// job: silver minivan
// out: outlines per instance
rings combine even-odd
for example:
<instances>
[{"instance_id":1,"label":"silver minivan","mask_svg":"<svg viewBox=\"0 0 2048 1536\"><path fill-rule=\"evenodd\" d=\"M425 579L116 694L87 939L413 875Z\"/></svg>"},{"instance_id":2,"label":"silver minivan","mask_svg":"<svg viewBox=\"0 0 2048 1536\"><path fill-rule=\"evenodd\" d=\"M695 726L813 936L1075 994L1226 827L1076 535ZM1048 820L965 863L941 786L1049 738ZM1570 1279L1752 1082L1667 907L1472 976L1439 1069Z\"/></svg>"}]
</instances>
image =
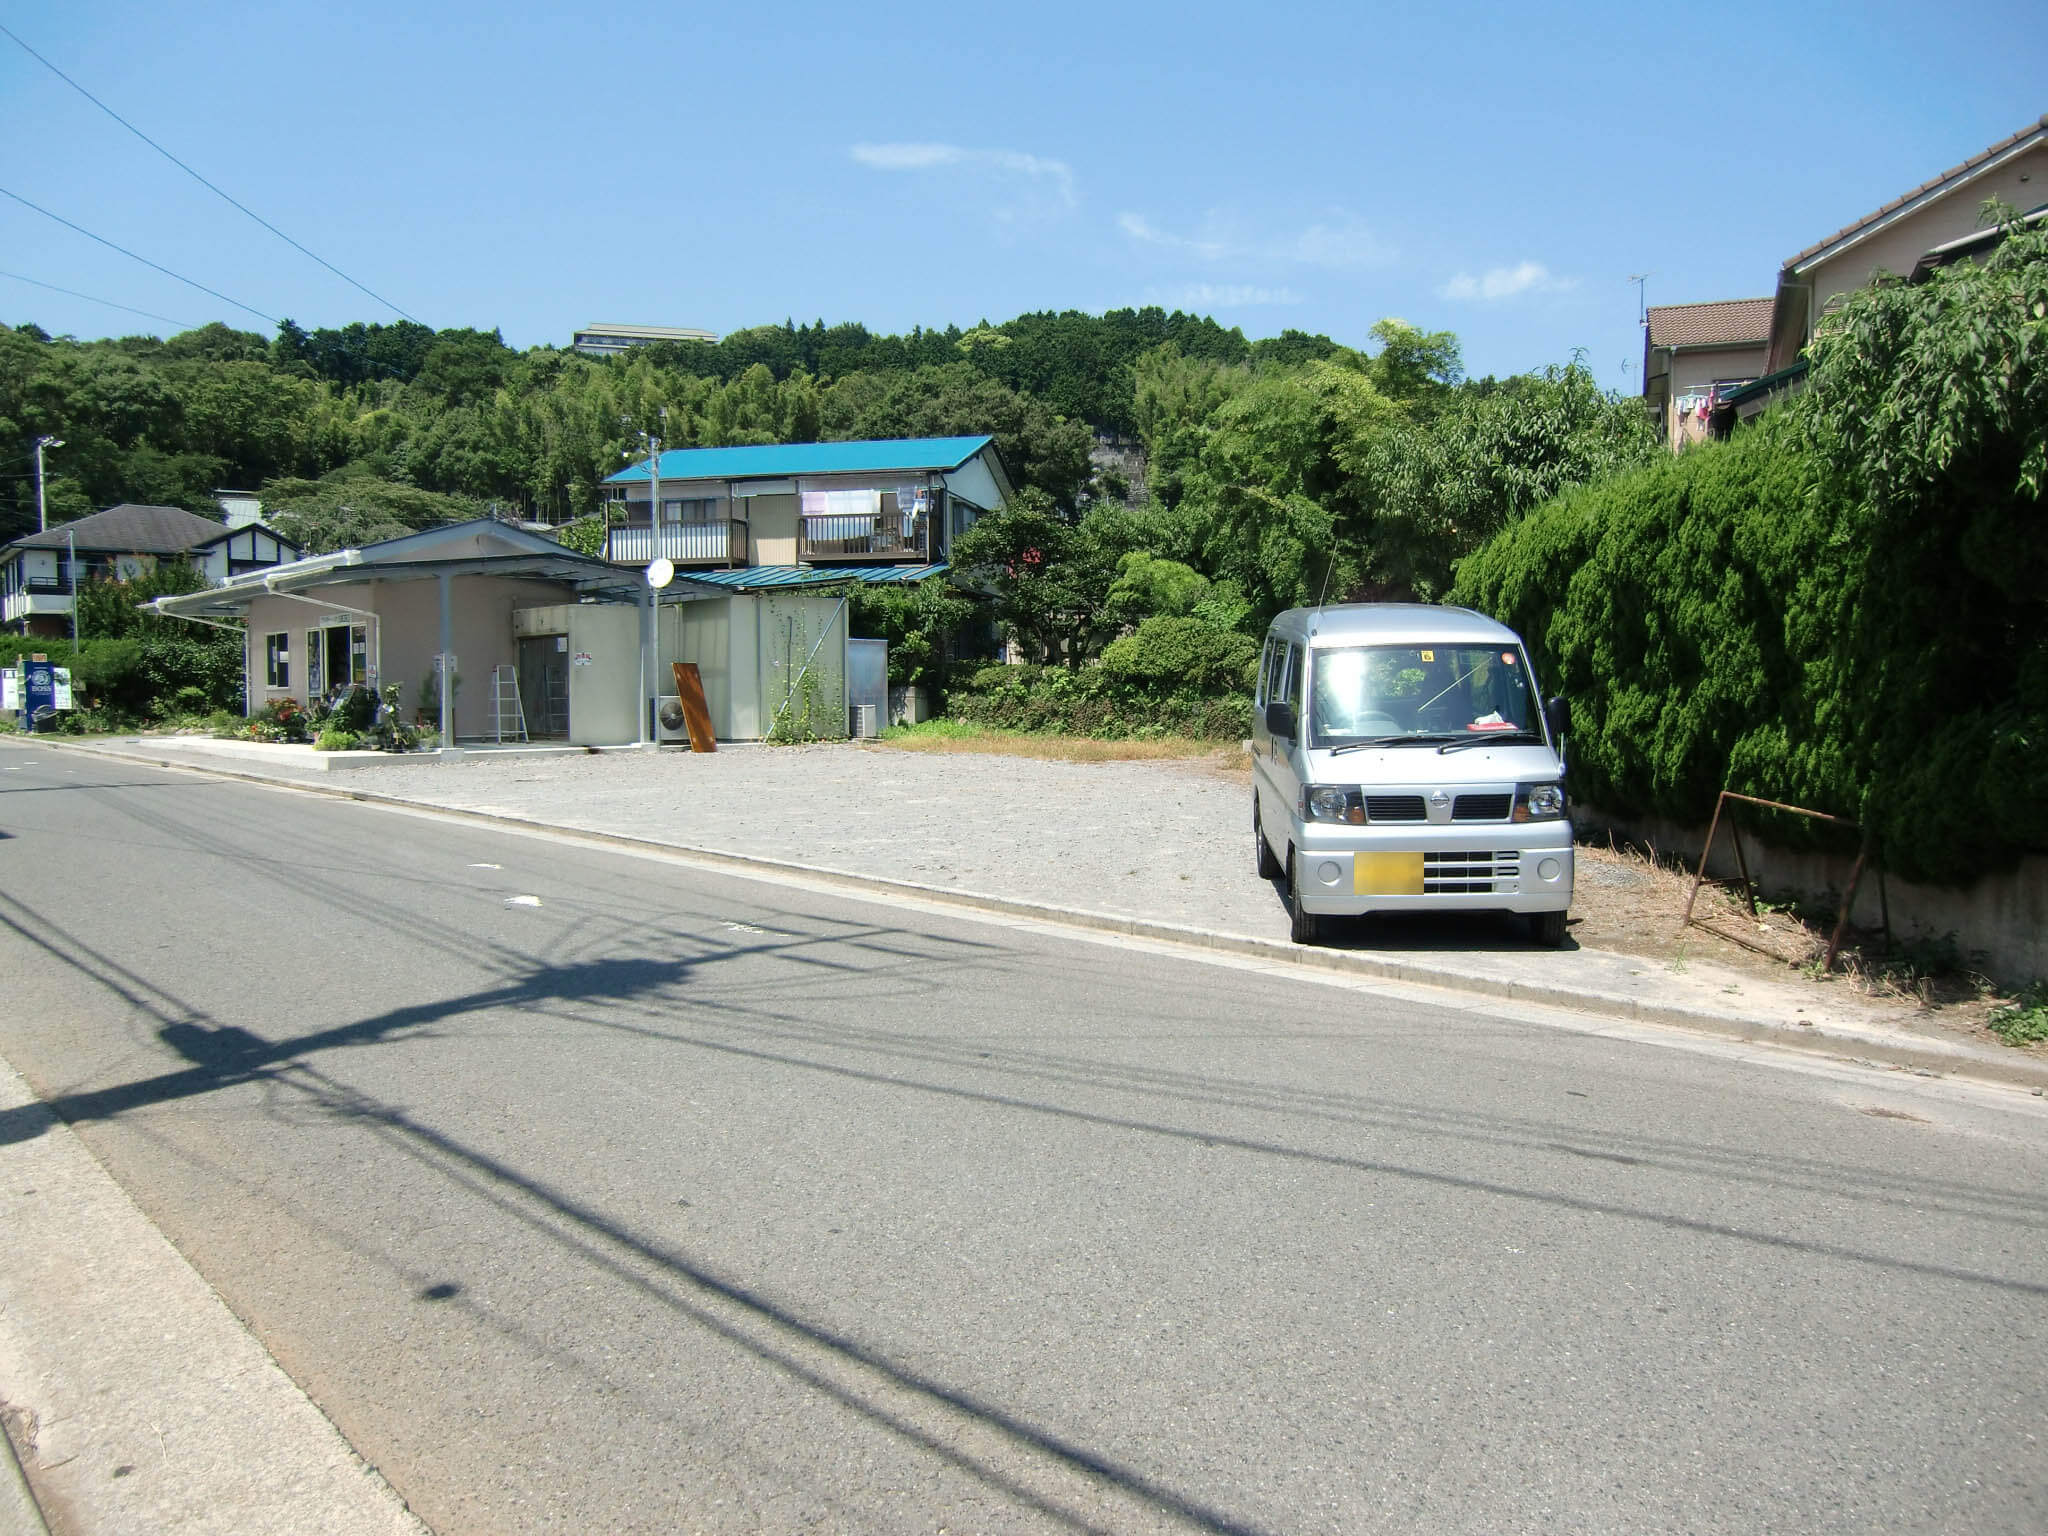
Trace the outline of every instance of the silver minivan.
<instances>
[{"instance_id":1,"label":"silver minivan","mask_svg":"<svg viewBox=\"0 0 2048 1536\"><path fill-rule=\"evenodd\" d=\"M1285 877L1295 943L1321 943L1332 918L1372 913L1503 910L1526 915L1537 943L1562 945L1573 892L1573 842L1565 795L1562 734L1567 724L1562 700L1544 706L1522 642L1512 630L1472 610L1423 605L1363 604L1288 610L1272 622L1259 663L1252 742L1256 863L1261 878Z\"/></svg>"}]
</instances>

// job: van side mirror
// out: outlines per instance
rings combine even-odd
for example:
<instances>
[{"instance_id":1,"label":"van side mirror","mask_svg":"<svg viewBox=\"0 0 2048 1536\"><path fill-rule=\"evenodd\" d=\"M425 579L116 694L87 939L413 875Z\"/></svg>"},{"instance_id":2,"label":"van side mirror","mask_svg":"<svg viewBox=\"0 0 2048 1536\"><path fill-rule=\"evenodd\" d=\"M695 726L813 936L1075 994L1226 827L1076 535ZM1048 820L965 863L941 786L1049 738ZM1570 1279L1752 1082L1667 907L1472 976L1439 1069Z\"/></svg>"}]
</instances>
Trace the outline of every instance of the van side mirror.
<instances>
[{"instance_id":1,"label":"van side mirror","mask_svg":"<svg viewBox=\"0 0 2048 1536\"><path fill-rule=\"evenodd\" d=\"M1545 703L1545 712L1554 736L1561 737L1570 731L1570 707L1568 701L1562 697L1553 697Z\"/></svg>"},{"instance_id":2,"label":"van side mirror","mask_svg":"<svg viewBox=\"0 0 2048 1536\"><path fill-rule=\"evenodd\" d=\"M1290 705L1283 701L1273 700L1266 705L1265 719L1266 727L1271 735L1291 740L1295 737L1294 719Z\"/></svg>"}]
</instances>

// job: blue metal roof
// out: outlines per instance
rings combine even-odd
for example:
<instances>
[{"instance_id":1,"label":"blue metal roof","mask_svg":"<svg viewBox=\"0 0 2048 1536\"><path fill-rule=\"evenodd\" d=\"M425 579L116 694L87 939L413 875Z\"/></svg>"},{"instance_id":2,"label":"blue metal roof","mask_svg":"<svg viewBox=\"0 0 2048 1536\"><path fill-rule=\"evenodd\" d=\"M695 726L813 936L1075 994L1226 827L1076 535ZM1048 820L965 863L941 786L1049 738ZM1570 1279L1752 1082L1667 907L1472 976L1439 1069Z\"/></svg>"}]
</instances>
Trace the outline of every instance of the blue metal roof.
<instances>
[{"instance_id":1,"label":"blue metal roof","mask_svg":"<svg viewBox=\"0 0 2048 1536\"><path fill-rule=\"evenodd\" d=\"M893 473L956 469L994 442L990 435L963 437L811 443L668 450L660 455L660 472L663 480L778 478L841 473ZM643 462L608 476L606 484L639 483L650 478Z\"/></svg>"},{"instance_id":2,"label":"blue metal roof","mask_svg":"<svg viewBox=\"0 0 2048 1536\"><path fill-rule=\"evenodd\" d=\"M912 566L761 566L679 573L689 582L738 590L779 589L837 584L857 580L873 584L907 584L945 573L949 567L942 563Z\"/></svg>"}]
</instances>

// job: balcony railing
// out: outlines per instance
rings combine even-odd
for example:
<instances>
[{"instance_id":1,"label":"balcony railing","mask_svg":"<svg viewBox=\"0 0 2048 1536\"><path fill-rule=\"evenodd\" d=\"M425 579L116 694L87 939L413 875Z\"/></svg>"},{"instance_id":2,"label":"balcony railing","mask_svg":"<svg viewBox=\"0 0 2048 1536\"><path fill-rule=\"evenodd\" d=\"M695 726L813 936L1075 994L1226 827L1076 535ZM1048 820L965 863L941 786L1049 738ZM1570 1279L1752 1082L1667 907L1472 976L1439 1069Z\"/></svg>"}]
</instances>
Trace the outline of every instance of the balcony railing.
<instances>
[{"instance_id":1,"label":"balcony railing","mask_svg":"<svg viewBox=\"0 0 2048 1536\"><path fill-rule=\"evenodd\" d=\"M677 563L743 565L749 564L748 524L744 520L732 519L708 523L663 524L657 546L654 529L645 524L615 525L608 530L605 559L624 564L645 564L660 556Z\"/></svg>"},{"instance_id":2,"label":"balcony railing","mask_svg":"<svg viewBox=\"0 0 2048 1536\"><path fill-rule=\"evenodd\" d=\"M894 513L875 515L809 515L802 517L799 560L881 557L901 561L929 559L929 518L923 514L910 519Z\"/></svg>"},{"instance_id":3,"label":"balcony railing","mask_svg":"<svg viewBox=\"0 0 2048 1536\"><path fill-rule=\"evenodd\" d=\"M0 596L0 622L12 623L38 614L69 614L74 606L71 583L61 580L38 579L22 583L20 588Z\"/></svg>"}]
</instances>

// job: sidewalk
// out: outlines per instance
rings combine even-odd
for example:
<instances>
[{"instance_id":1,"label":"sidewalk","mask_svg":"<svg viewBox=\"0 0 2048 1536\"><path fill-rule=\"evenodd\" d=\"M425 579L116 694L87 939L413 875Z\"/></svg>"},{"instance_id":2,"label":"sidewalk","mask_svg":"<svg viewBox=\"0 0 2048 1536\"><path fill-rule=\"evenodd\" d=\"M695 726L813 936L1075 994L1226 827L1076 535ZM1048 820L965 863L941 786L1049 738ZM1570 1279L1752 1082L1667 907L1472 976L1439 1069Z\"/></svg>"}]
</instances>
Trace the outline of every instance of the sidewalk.
<instances>
[{"instance_id":1,"label":"sidewalk","mask_svg":"<svg viewBox=\"0 0 2048 1536\"><path fill-rule=\"evenodd\" d=\"M332 782L310 751L172 736L62 744L59 748L289 783L362 800L388 801L650 844L861 883L888 882L974 906L1431 985L1829 1052L1909 1069L2048 1088L2048 1057L1960 1039L1908 1005L1878 1003L1842 985L1819 986L1695 960L1680 970L1647 958L1573 946L1555 952L1532 947L1516 923L1416 920L1365 925L1333 947L1306 950L1288 943L1286 911L1275 889L1251 874L1248 779L1181 761L1080 763L831 744L797 748L727 746L705 756L682 751L382 758Z\"/></svg>"},{"instance_id":2,"label":"sidewalk","mask_svg":"<svg viewBox=\"0 0 2048 1536\"><path fill-rule=\"evenodd\" d=\"M42 1505L16 1480L13 1453L0 1447L0 1536L42 1536L44 1519L57 1532L235 1532L239 1536L425 1536L419 1522L134 1204L71 1131L43 1110L26 1083L0 1061L0 1109L37 1117L32 1133L0 1146L0 1230L6 1231L7 1261L0 1271L0 1412Z\"/></svg>"}]
</instances>

